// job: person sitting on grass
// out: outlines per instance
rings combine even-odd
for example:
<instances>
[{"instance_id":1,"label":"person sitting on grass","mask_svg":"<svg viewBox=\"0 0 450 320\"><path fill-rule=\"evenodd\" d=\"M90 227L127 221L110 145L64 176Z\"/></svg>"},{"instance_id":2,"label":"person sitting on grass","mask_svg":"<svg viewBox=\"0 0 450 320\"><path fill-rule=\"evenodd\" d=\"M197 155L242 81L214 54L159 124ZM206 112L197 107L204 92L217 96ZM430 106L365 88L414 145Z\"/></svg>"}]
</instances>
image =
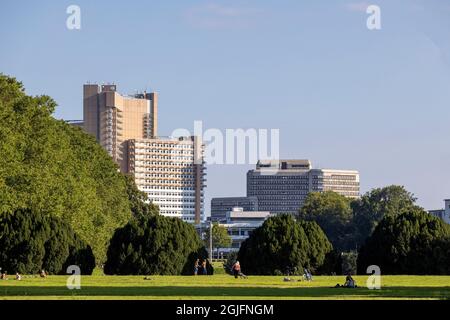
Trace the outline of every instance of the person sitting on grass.
<instances>
[{"instance_id":1,"label":"person sitting on grass","mask_svg":"<svg viewBox=\"0 0 450 320\"><path fill-rule=\"evenodd\" d=\"M205 258L202 263L202 269L203 275L207 275L207 262Z\"/></svg>"},{"instance_id":2,"label":"person sitting on grass","mask_svg":"<svg viewBox=\"0 0 450 320\"><path fill-rule=\"evenodd\" d=\"M7 272L5 271L1 273L0 280L7 280Z\"/></svg>"},{"instance_id":3,"label":"person sitting on grass","mask_svg":"<svg viewBox=\"0 0 450 320\"><path fill-rule=\"evenodd\" d=\"M17 271L15 279L18 281L19 281L23 278L21 276Z\"/></svg>"},{"instance_id":4,"label":"person sitting on grass","mask_svg":"<svg viewBox=\"0 0 450 320\"><path fill-rule=\"evenodd\" d=\"M304 279L307 281L312 281L313 279L312 280L312 275L306 267L304 270L305 274L304 272Z\"/></svg>"},{"instance_id":5,"label":"person sitting on grass","mask_svg":"<svg viewBox=\"0 0 450 320\"><path fill-rule=\"evenodd\" d=\"M352 277L350 273L348 273L346 277L346 281L345 282L342 286L338 284L335 286L336 288L340 287L347 288L357 288L356 282L355 281Z\"/></svg>"},{"instance_id":6,"label":"person sitting on grass","mask_svg":"<svg viewBox=\"0 0 450 320\"><path fill-rule=\"evenodd\" d=\"M45 272L44 268L42 271L41 269L40 276L41 278L45 278L49 275Z\"/></svg>"},{"instance_id":7,"label":"person sitting on grass","mask_svg":"<svg viewBox=\"0 0 450 320\"><path fill-rule=\"evenodd\" d=\"M200 262L199 259L197 259L194 264L194 275L196 276L198 274L198 270L200 266Z\"/></svg>"}]
</instances>

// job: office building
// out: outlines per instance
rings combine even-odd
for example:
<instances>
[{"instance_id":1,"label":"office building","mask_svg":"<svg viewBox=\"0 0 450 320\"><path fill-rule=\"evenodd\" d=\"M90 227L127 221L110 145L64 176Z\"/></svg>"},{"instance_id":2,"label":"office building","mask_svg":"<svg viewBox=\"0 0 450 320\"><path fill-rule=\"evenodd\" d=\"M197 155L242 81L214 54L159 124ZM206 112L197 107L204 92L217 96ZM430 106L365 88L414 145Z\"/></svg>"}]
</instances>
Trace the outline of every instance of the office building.
<instances>
[{"instance_id":1,"label":"office building","mask_svg":"<svg viewBox=\"0 0 450 320\"><path fill-rule=\"evenodd\" d=\"M450 224L450 199L445 199L444 202L445 205L444 209L432 210L429 211L430 214L441 219L445 222L449 224Z\"/></svg>"},{"instance_id":2,"label":"office building","mask_svg":"<svg viewBox=\"0 0 450 320\"><path fill-rule=\"evenodd\" d=\"M228 252L231 251L238 251L243 241L247 239L255 229L261 226L264 222L264 221L270 217L270 212L264 211L246 211L239 207L234 207L231 211L227 212L225 222L219 224L226 228L232 240L231 248L227 249L229 250L222 249Z\"/></svg>"},{"instance_id":3,"label":"office building","mask_svg":"<svg viewBox=\"0 0 450 320\"><path fill-rule=\"evenodd\" d=\"M192 223L199 223L205 219L204 212L205 164L203 160L204 146L199 138L193 137L157 137L157 127L158 97L156 93L143 93L126 96L119 94L115 85L108 85L86 84L84 88L84 130L96 137L97 141L103 146L120 167L121 172L133 174L138 188L147 193L149 201L158 205L162 215L179 218Z\"/></svg>"},{"instance_id":4,"label":"office building","mask_svg":"<svg viewBox=\"0 0 450 320\"><path fill-rule=\"evenodd\" d=\"M126 143L130 139L154 138L157 134L157 120L158 98L156 93L145 93L128 96L118 94L116 85L108 85L86 84L83 89L83 107L84 127L85 131L95 136L97 140L108 152L111 156L119 165L122 172L126 172L128 166L127 162Z\"/></svg>"},{"instance_id":5,"label":"office building","mask_svg":"<svg viewBox=\"0 0 450 320\"><path fill-rule=\"evenodd\" d=\"M198 223L204 220L204 207L205 169L203 157L204 148L200 140L195 137L183 137L179 138L167 137L158 137L149 139L132 139L128 141L128 172L133 173L137 187L147 193L149 200L158 205L160 209L160 213L166 216L177 217L189 222Z\"/></svg>"},{"instance_id":6,"label":"office building","mask_svg":"<svg viewBox=\"0 0 450 320\"><path fill-rule=\"evenodd\" d=\"M258 211L258 201L257 197L219 197L221 198L216 197L211 199L211 221L221 221L226 219L226 214L230 211L235 207L241 207L245 211Z\"/></svg>"},{"instance_id":7,"label":"office building","mask_svg":"<svg viewBox=\"0 0 450 320\"><path fill-rule=\"evenodd\" d=\"M248 171L247 176L247 197L256 197L258 200L258 210L271 212L272 214L281 213L296 213L303 204L305 199L310 192L316 192L333 191L350 198L355 198L359 197L360 187L358 171L322 169L313 169L310 160L273 160L269 161L258 161L255 169Z\"/></svg>"}]
</instances>

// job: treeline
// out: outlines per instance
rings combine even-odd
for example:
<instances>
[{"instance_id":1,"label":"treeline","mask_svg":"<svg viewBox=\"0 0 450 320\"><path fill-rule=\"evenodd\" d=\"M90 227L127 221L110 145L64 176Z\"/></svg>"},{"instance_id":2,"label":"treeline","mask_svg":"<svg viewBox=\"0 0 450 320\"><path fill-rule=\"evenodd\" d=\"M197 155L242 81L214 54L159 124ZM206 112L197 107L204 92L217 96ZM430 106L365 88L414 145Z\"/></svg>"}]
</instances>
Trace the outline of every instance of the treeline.
<instances>
[{"instance_id":1,"label":"treeline","mask_svg":"<svg viewBox=\"0 0 450 320\"><path fill-rule=\"evenodd\" d=\"M90 274L95 266L103 265L106 274L193 274L196 261L207 262L208 275L213 273L204 244L192 225L178 219L159 216L157 207L146 203L146 194L138 190L132 177L121 174L118 167L93 137L76 128L52 117L56 104L49 96L27 96L21 83L10 77L0 74L0 267L11 272L36 273L43 269L52 274L64 274L68 265L79 265L83 274ZM281 215L270 218L243 243L238 255L244 272L251 274L269 274L302 273L304 268L320 274L342 273L344 264L357 264L358 272L364 273L368 265L379 265L383 274L450 274L450 227L417 206L413 195L400 186L392 186L370 191L359 199L351 200L332 192L310 193L298 215ZM215 235L216 242L223 237Z\"/></svg>"},{"instance_id":2,"label":"treeline","mask_svg":"<svg viewBox=\"0 0 450 320\"><path fill-rule=\"evenodd\" d=\"M242 245L237 256L247 273L260 274L303 273L304 268L323 274L354 272L365 274L368 266L373 265L379 266L383 274L450 274L450 226L438 218L432 216L416 205L414 196L401 186L391 186L369 191L359 199L352 200L333 192L311 193L307 197L304 205L295 218L289 215L282 215L269 218L260 228L256 229Z\"/></svg>"}]
</instances>

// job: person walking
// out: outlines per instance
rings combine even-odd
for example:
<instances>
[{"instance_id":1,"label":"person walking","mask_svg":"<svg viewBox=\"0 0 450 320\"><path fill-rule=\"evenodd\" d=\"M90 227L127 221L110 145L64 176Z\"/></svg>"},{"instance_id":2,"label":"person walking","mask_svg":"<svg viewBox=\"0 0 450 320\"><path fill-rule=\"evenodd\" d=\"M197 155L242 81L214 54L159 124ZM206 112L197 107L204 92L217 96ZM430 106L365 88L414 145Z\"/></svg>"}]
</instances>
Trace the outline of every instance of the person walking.
<instances>
[{"instance_id":1,"label":"person walking","mask_svg":"<svg viewBox=\"0 0 450 320\"><path fill-rule=\"evenodd\" d=\"M237 279L241 271L241 267L239 261L235 261L237 262L232 266L232 271L235 278Z\"/></svg>"}]
</instances>

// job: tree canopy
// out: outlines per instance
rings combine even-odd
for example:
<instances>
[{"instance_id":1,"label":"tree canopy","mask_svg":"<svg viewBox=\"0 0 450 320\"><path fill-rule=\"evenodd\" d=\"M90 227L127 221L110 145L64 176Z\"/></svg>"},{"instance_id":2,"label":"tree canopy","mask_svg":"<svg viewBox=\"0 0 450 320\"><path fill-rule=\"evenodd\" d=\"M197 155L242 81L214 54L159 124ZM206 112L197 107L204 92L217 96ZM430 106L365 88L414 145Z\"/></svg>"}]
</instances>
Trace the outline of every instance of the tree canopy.
<instances>
[{"instance_id":1,"label":"tree canopy","mask_svg":"<svg viewBox=\"0 0 450 320\"><path fill-rule=\"evenodd\" d=\"M254 230L248 239L243 242L238 254L238 258L245 273L267 275L290 273L303 273L303 268L307 267L313 271L319 269L324 262L326 255L332 250L332 246L323 232L315 222L303 221L298 222L290 215L285 214L268 218L262 226Z\"/></svg>"},{"instance_id":2,"label":"tree canopy","mask_svg":"<svg viewBox=\"0 0 450 320\"><path fill-rule=\"evenodd\" d=\"M299 220L314 221L321 227L336 250L347 251L353 249L355 246L353 234L353 224L352 226L353 213L351 208L349 199L334 192L329 191L325 192L311 192L306 198L304 204L300 210L297 217Z\"/></svg>"},{"instance_id":3,"label":"tree canopy","mask_svg":"<svg viewBox=\"0 0 450 320\"><path fill-rule=\"evenodd\" d=\"M0 215L0 265L4 271L24 273L30 274L37 273L43 269L52 274L65 274L66 270L69 265L77 265L80 267L82 274L91 274L95 266L95 260L90 246L89 246L77 236L68 223L56 217L33 213L29 210L22 210L20 209L12 213Z\"/></svg>"},{"instance_id":4,"label":"tree canopy","mask_svg":"<svg viewBox=\"0 0 450 320\"><path fill-rule=\"evenodd\" d=\"M449 251L450 253L450 226L444 223L442 220L431 215L419 208L413 208L396 215L386 215L376 227L373 233L360 249L358 259L358 273L366 273L366 268L370 265L379 265L383 274L450 274Z\"/></svg>"},{"instance_id":5,"label":"tree canopy","mask_svg":"<svg viewBox=\"0 0 450 320\"><path fill-rule=\"evenodd\" d=\"M130 204L127 194L127 182L111 158L96 141L94 137L73 126L52 117L57 104L48 96L30 96L26 95L22 84L13 78L0 74L0 216L21 209L32 208L34 213L55 216L67 221L80 238L91 245L98 261L101 262L105 259L107 244L115 229L127 223L131 215Z\"/></svg>"},{"instance_id":6,"label":"tree canopy","mask_svg":"<svg viewBox=\"0 0 450 320\"><path fill-rule=\"evenodd\" d=\"M365 239L370 236L379 222L387 215L397 215L414 208L416 199L413 194L407 191L403 186L392 185L382 188L377 188L370 191L365 194L359 199L353 201L351 205L354 213L354 225L356 242L360 245L364 244Z\"/></svg>"},{"instance_id":7,"label":"tree canopy","mask_svg":"<svg viewBox=\"0 0 450 320\"><path fill-rule=\"evenodd\" d=\"M196 259L207 259L207 253L199 236L193 226L177 218L167 217L159 215L149 215L138 218L132 218L128 224L121 228L117 229L110 242L107 254L107 259L104 270L106 274L131 275L148 275L152 274L167 275L192 274ZM211 268L208 273L211 274Z\"/></svg>"}]
</instances>

